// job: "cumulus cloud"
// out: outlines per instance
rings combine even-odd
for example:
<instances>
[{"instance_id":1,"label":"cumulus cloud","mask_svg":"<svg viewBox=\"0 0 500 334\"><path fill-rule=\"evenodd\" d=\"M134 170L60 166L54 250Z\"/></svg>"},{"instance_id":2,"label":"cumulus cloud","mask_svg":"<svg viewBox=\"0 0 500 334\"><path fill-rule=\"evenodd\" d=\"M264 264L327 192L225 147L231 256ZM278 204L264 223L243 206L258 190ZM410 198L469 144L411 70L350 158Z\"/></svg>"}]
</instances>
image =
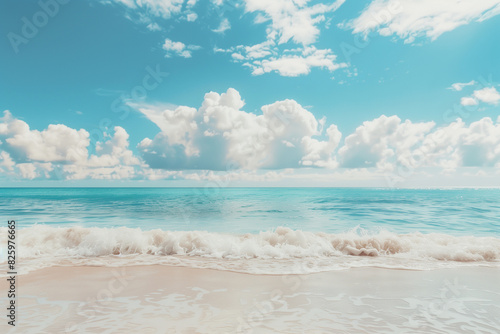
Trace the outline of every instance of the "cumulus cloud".
<instances>
[{"instance_id":1,"label":"cumulus cloud","mask_svg":"<svg viewBox=\"0 0 500 334\"><path fill-rule=\"evenodd\" d=\"M172 40L167 38L164 43L162 47L166 52L166 57L178 56L186 58L191 58L192 56L192 51L199 50L200 48L199 46L193 45L187 45L183 44L185 43L172 41Z\"/></svg>"},{"instance_id":2,"label":"cumulus cloud","mask_svg":"<svg viewBox=\"0 0 500 334\"><path fill-rule=\"evenodd\" d=\"M346 137L344 145L338 151L340 166L347 168L366 168L375 167L379 170L392 171L399 166L410 168L438 167L442 170L455 170L460 167L498 167L500 162L500 119L495 123L491 118L487 117L472 123L468 127L460 118L448 125L436 128L434 122L413 123L407 119L404 123L398 116L382 116L374 120L365 122L352 134Z\"/></svg>"},{"instance_id":3,"label":"cumulus cloud","mask_svg":"<svg viewBox=\"0 0 500 334\"><path fill-rule=\"evenodd\" d=\"M81 162L87 154L87 147L89 144L89 133L83 129L77 130L73 129L61 124L50 124L47 129L41 131L35 130L31 130L28 124L21 120L14 118L9 111L4 111L4 115L0 120L0 138L1 142L0 147L10 155L15 160L19 162L28 162L32 161L47 162Z\"/></svg>"},{"instance_id":4,"label":"cumulus cloud","mask_svg":"<svg viewBox=\"0 0 500 334\"><path fill-rule=\"evenodd\" d=\"M28 163L22 163L18 165L19 170L22 177L23 178L28 179L32 179L36 178L39 174L36 171L36 167L34 164Z\"/></svg>"},{"instance_id":5,"label":"cumulus cloud","mask_svg":"<svg viewBox=\"0 0 500 334\"><path fill-rule=\"evenodd\" d=\"M305 166L325 166L333 161L332 155L342 136L336 127L330 127L327 132L328 140L324 141L312 137L321 135L320 124L313 114L293 100L278 101L261 108L262 114L258 115L241 110L245 104L237 90L231 88L221 94L211 92L206 94L202 106L198 109L182 106L173 110L149 106L143 106L138 108L147 118L156 124L161 131L152 139L146 138L137 146L144 160L150 167L175 170L190 169L203 169L224 170L230 168L254 169L261 168L275 169Z\"/></svg>"},{"instance_id":6,"label":"cumulus cloud","mask_svg":"<svg viewBox=\"0 0 500 334\"><path fill-rule=\"evenodd\" d=\"M328 141L323 141L310 137L306 136L302 138L302 144L306 153L302 158L301 164L305 166L314 166L319 167L334 168L338 166L334 153L340 142L342 135L336 125L332 124L326 131L328 137Z\"/></svg>"},{"instance_id":7,"label":"cumulus cloud","mask_svg":"<svg viewBox=\"0 0 500 334\"><path fill-rule=\"evenodd\" d=\"M471 96L461 98L461 104L465 106L470 106L479 104L479 102L482 102L493 105L497 105L500 100L500 94L495 87L486 87L479 90L475 90Z\"/></svg>"},{"instance_id":8,"label":"cumulus cloud","mask_svg":"<svg viewBox=\"0 0 500 334\"><path fill-rule=\"evenodd\" d=\"M190 169L210 170L244 169L248 170L317 167L324 168L369 169L390 172L401 166L406 167L437 167L443 170L454 170L462 166L489 167L498 165L500 149L500 125L489 118L485 118L468 126L460 119L446 126L439 127L433 122L421 122L403 121L397 116L382 116L364 123L342 141L342 135L336 125L325 126L325 119L318 119L294 100L278 101L262 107L259 115L243 111L244 102L237 90L229 89L226 93L220 94L213 92L206 94L200 109L182 106L172 109L144 105L138 109L149 119L157 125L161 132L152 139L146 138L139 144L138 148L145 162L153 169L180 170Z\"/></svg>"},{"instance_id":9,"label":"cumulus cloud","mask_svg":"<svg viewBox=\"0 0 500 334\"><path fill-rule=\"evenodd\" d=\"M77 180L86 179L129 179L134 178L141 163L138 157L134 156L133 152L129 148L129 134L121 127L115 125L113 135L105 135L106 140L101 142L96 142L95 147L95 153L89 155L81 164L70 164L62 165L60 171L63 177L67 179Z\"/></svg>"},{"instance_id":10,"label":"cumulus cloud","mask_svg":"<svg viewBox=\"0 0 500 334\"><path fill-rule=\"evenodd\" d=\"M18 175L23 178L32 179L40 177L58 179L107 178L116 178L125 177L124 170L129 170L127 177L133 176L134 166L141 164L139 160L129 149L128 134L122 127L115 127L113 136L105 135L106 141L95 143L95 153L88 153L91 145L89 133L85 129L76 130L61 124L50 124L44 131L32 130L26 122L13 117L9 111L4 111L4 115L0 120L0 170L11 175Z\"/></svg>"},{"instance_id":11,"label":"cumulus cloud","mask_svg":"<svg viewBox=\"0 0 500 334\"><path fill-rule=\"evenodd\" d=\"M371 31L375 31L384 36L396 35L407 43L412 43L416 37L424 36L434 40L442 34L453 30L460 26L476 21L480 22L500 14L500 0L443 0L439 1L431 0L373 0L363 11L360 16L347 23L347 27L353 30L353 33L367 34Z\"/></svg>"},{"instance_id":12,"label":"cumulus cloud","mask_svg":"<svg viewBox=\"0 0 500 334\"><path fill-rule=\"evenodd\" d=\"M121 165L139 165L140 163L139 159L133 155L132 151L128 150L129 144L129 135L120 125L113 128L114 132L113 136L103 143L97 142L95 150L97 154L91 154L85 165L89 167L109 167Z\"/></svg>"},{"instance_id":13,"label":"cumulus cloud","mask_svg":"<svg viewBox=\"0 0 500 334\"><path fill-rule=\"evenodd\" d=\"M10 156L10 154L4 151L0 151L0 166L1 170L8 171L13 171L16 164L12 159Z\"/></svg>"},{"instance_id":14,"label":"cumulus cloud","mask_svg":"<svg viewBox=\"0 0 500 334\"><path fill-rule=\"evenodd\" d=\"M462 97L460 101L461 105L466 106L470 106L477 105L478 103L478 102L475 98L471 97Z\"/></svg>"},{"instance_id":15,"label":"cumulus cloud","mask_svg":"<svg viewBox=\"0 0 500 334\"><path fill-rule=\"evenodd\" d=\"M413 148L421 143L427 133L435 126L434 122L414 123L408 120L402 122L400 118L396 116L388 117L384 115L371 121L365 121L362 126L358 127L354 133L346 137L344 146L339 151L339 157L342 167L351 168L361 168L376 167L380 169L392 169L395 161L405 164L408 164L411 157L411 153Z\"/></svg>"},{"instance_id":16,"label":"cumulus cloud","mask_svg":"<svg viewBox=\"0 0 500 334\"><path fill-rule=\"evenodd\" d=\"M379 176L385 173L395 173L398 169L412 170L429 168L446 173L466 168L500 168L500 117L496 120L487 117L468 124L459 119L447 125L438 126L433 122L414 122L401 119L397 116L382 116L365 122L343 140L342 134L335 124L326 125L326 118L318 119L309 111L294 100L282 100L263 106L258 114L244 111L245 103L237 90L230 88L224 93L211 92L206 94L200 108L180 106L174 108L146 105L135 106L144 116L158 127L158 132L151 138L144 138L137 146L138 156L131 151L127 131L119 126L105 130L102 140L92 143L86 130L73 129L61 124L51 124L42 130L31 129L27 123L14 117L6 110L0 121L0 173L14 177L28 179L137 179L159 180L164 179L181 179L195 181L221 181L229 175L239 180L279 180L286 174L288 178L301 177L298 171L308 168L330 171L339 177ZM282 170L267 174L266 170Z\"/></svg>"},{"instance_id":17,"label":"cumulus cloud","mask_svg":"<svg viewBox=\"0 0 500 334\"><path fill-rule=\"evenodd\" d=\"M500 119L495 123L491 118L487 117L472 123L468 126L460 119L446 126L438 128L427 136L423 141L420 150L425 158L426 165L440 167L444 169L454 170L459 167L466 166L464 167L498 166L500 159Z\"/></svg>"},{"instance_id":18,"label":"cumulus cloud","mask_svg":"<svg viewBox=\"0 0 500 334\"><path fill-rule=\"evenodd\" d=\"M478 100L485 103L497 105L500 100L500 93L493 87L485 87L485 88L478 90L474 91L473 96Z\"/></svg>"}]
</instances>

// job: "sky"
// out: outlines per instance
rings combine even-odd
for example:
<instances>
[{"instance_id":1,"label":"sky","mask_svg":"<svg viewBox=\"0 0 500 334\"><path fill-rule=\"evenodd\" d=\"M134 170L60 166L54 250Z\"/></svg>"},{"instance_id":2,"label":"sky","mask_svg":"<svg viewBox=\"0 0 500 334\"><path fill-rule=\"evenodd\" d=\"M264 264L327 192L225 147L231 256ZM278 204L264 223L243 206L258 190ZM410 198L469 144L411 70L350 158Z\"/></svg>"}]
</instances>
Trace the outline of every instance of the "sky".
<instances>
[{"instance_id":1,"label":"sky","mask_svg":"<svg viewBox=\"0 0 500 334\"><path fill-rule=\"evenodd\" d=\"M0 2L0 186L269 186L478 187L500 187L500 0L369 0L365 1L261 0L121 0L84 1L58 0L23 1L5 0Z\"/></svg>"}]
</instances>

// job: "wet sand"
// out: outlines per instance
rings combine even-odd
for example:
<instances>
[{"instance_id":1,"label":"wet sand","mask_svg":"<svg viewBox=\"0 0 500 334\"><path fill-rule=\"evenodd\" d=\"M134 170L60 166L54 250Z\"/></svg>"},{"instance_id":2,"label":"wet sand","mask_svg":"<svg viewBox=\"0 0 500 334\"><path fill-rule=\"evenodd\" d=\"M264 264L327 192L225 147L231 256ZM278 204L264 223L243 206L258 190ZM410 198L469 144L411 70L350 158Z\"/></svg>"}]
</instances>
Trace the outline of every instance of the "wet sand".
<instances>
[{"instance_id":1,"label":"wet sand","mask_svg":"<svg viewBox=\"0 0 500 334\"><path fill-rule=\"evenodd\" d=\"M500 323L500 269L482 267L418 271L363 268L304 275L255 275L206 269L154 265L113 268L109 267L51 267L17 277L17 319L15 328L8 327L5 315L0 326L1 333L305 333L497 333ZM0 284L2 306L7 304L7 281L3 278Z\"/></svg>"}]
</instances>

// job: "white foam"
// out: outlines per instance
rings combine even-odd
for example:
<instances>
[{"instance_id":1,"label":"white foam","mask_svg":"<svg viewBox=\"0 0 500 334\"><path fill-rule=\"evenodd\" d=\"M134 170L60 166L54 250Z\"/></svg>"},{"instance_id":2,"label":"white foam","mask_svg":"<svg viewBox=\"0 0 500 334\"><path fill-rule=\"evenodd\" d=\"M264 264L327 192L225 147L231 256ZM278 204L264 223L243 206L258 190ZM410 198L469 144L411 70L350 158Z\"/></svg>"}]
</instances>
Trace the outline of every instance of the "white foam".
<instances>
[{"instance_id":1,"label":"white foam","mask_svg":"<svg viewBox=\"0 0 500 334\"><path fill-rule=\"evenodd\" d=\"M396 234L386 231L371 233L358 229L338 234L316 233L280 227L274 230L253 234L236 235L195 231L178 232L155 230L145 231L123 227L115 228L54 227L43 225L37 225L17 231L18 268L23 272L54 265L107 265L169 264L257 273L301 273L369 266L409 269L428 269L468 265L500 266L500 239L491 237L453 236L442 234ZM6 245L7 229L1 227L1 244ZM7 260L4 254L2 261Z\"/></svg>"}]
</instances>

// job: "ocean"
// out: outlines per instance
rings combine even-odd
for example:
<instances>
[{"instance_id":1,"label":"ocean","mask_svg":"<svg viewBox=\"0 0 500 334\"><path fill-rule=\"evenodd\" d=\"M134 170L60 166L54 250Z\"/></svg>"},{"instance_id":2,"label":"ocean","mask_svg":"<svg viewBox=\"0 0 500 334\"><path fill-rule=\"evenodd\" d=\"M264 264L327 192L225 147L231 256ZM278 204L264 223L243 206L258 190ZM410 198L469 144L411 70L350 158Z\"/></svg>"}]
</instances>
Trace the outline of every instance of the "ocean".
<instances>
[{"instance_id":1,"label":"ocean","mask_svg":"<svg viewBox=\"0 0 500 334\"><path fill-rule=\"evenodd\" d=\"M302 274L362 267L376 267L419 270L468 266L500 267L500 189L390 189L336 188L205 188L3 188L0 193L0 208L6 223L1 228L2 262L6 262L7 219L17 221L18 267L21 274L45 267L82 265L115 266L160 264L261 274Z\"/></svg>"}]
</instances>

